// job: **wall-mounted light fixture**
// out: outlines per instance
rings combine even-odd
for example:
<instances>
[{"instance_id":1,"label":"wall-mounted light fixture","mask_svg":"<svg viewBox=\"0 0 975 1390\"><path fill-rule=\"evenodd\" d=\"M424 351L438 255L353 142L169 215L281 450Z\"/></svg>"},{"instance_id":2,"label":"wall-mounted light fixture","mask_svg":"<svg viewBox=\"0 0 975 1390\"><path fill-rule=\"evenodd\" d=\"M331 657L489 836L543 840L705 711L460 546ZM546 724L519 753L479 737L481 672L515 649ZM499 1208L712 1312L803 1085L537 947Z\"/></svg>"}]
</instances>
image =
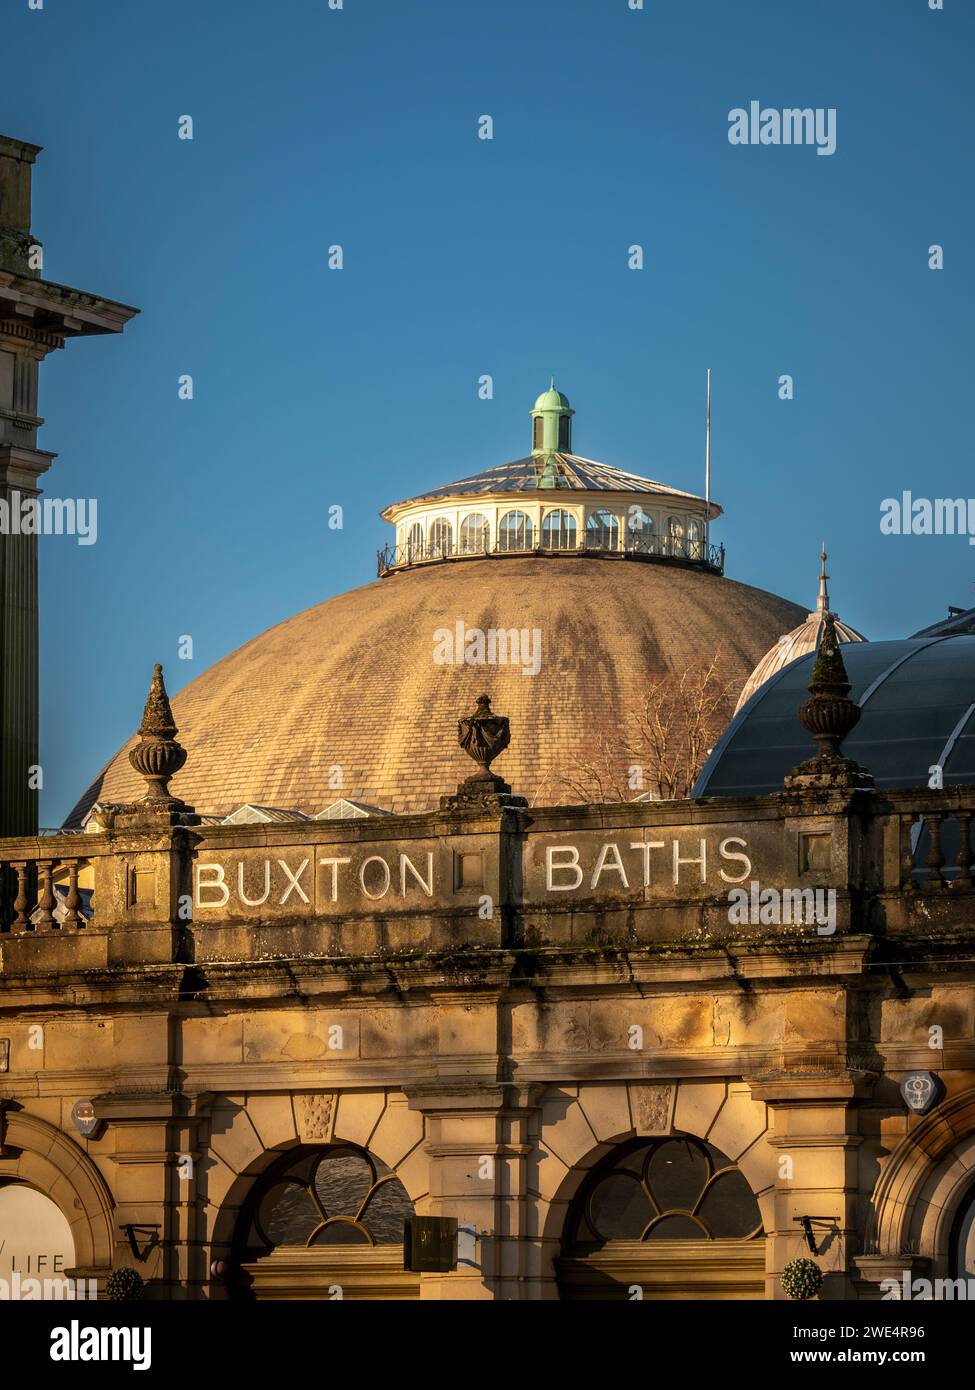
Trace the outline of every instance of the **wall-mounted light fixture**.
<instances>
[{"instance_id":1,"label":"wall-mounted light fixture","mask_svg":"<svg viewBox=\"0 0 975 1390\"><path fill-rule=\"evenodd\" d=\"M825 1226L830 1233L838 1227L838 1219L834 1217L804 1215L792 1218L802 1226L807 1245L812 1255L817 1255L821 1253L821 1249L818 1245L813 1229L814 1225Z\"/></svg>"},{"instance_id":2,"label":"wall-mounted light fixture","mask_svg":"<svg viewBox=\"0 0 975 1390\"><path fill-rule=\"evenodd\" d=\"M159 1244L159 1225L143 1225L127 1224L121 1227L126 1233L133 1256L140 1262L144 1262L153 1249Z\"/></svg>"}]
</instances>

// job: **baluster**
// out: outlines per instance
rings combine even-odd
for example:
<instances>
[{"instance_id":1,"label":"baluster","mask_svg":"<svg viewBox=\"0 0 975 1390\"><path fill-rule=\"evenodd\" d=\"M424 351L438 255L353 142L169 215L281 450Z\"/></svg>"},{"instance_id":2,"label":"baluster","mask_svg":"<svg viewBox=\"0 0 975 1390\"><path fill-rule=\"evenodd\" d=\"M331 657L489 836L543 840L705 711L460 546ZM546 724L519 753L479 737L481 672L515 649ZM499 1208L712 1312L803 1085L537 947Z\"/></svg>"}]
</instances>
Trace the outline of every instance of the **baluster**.
<instances>
[{"instance_id":1,"label":"baluster","mask_svg":"<svg viewBox=\"0 0 975 1390\"><path fill-rule=\"evenodd\" d=\"M15 913L13 924L13 931L26 931L33 930L33 925L26 914L30 902L27 889L28 873L28 865L24 862L11 865L17 876L17 891L13 906Z\"/></svg>"},{"instance_id":2,"label":"baluster","mask_svg":"<svg viewBox=\"0 0 975 1390\"><path fill-rule=\"evenodd\" d=\"M78 886L79 863L76 859L68 862L69 883L65 901L66 912L63 924L64 929L77 929L83 925L83 919L79 910L81 901Z\"/></svg>"},{"instance_id":3,"label":"baluster","mask_svg":"<svg viewBox=\"0 0 975 1390\"><path fill-rule=\"evenodd\" d=\"M54 928L53 908L55 904L55 898L52 885L53 861L44 861L39 864L40 888L37 904L39 911L37 926L41 930L48 930Z\"/></svg>"},{"instance_id":4,"label":"baluster","mask_svg":"<svg viewBox=\"0 0 975 1390\"><path fill-rule=\"evenodd\" d=\"M0 934L10 931L10 923L12 903L12 893L13 875L12 868L5 863L0 863Z\"/></svg>"},{"instance_id":5,"label":"baluster","mask_svg":"<svg viewBox=\"0 0 975 1390\"><path fill-rule=\"evenodd\" d=\"M913 831L914 813L898 815L899 829L899 888L907 892L915 890L912 878L914 847Z\"/></svg>"},{"instance_id":6,"label":"baluster","mask_svg":"<svg viewBox=\"0 0 975 1390\"><path fill-rule=\"evenodd\" d=\"M945 859L941 849L940 838L941 828L944 818L943 813L933 813L927 818L930 832L930 844L926 862L931 883L940 886L944 883L942 871Z\"/></svg>"},{"instance_id":7,"label":"baluster","mask_svg":"<svg viewBox=\"0 0 975 1390\"><path fill-rule=\"evenodd\" d=\"M959 829L959 844L956 862L958 871L955 881L957 887L967 889L972 887L972 876L971 871L972 855L970 835L971 812L957 812L957 818Z\"/></svg>"}]
</instances>

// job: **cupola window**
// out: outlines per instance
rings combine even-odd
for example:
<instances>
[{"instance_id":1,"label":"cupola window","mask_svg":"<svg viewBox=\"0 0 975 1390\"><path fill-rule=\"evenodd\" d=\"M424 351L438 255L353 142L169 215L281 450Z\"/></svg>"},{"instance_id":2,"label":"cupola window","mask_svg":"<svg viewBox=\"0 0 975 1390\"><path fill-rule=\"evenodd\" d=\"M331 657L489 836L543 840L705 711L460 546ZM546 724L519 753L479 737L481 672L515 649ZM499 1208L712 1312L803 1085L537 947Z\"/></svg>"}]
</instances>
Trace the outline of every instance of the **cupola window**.
<instances>
[{"instance_id":1,"label":"cupola window","mask_svg":"<svg viewBox=\"0 0 975 1390\"><path fill-rule=\"evenodd\" d=\"M498 547L499 551L524 551L533 549L534 530L531 519L525 512L516 510L506 513L502 518L499 526Z\"/></svg>"},{"instance_id":2,"label":"cupola window","mask_svg":"<svg viewBox=\"0 0 975 1390\"><path fill-rule=\"evenodd\" d=\"M440 558L452 554L453 544L453 533L450 521L444 517L438 517L433 521L430 531L430 545L429 552L431 558Z\"/></svg>"},{"instance_id":3,"label":"cupola window","mask_svg":"<svg viewBox=\"0 0 975 1390\"><path fill-rule=\"evenodd\" d=\"M539 415L534 418L533 425L533 450L542 450L544 446L544 421L543 417Z\"/></svg>"},{"instance_id":4,"label":"cupola window","mask_svg":"<svg viewBox=\"0 0 975 1390\"><path fill-rule=\"evenodd\" d=\"M558 450L562 452L570 452L570 431L571 421L569 415L563 415L559 418L558 441Z\"/></svg>"},{"instance_id":5,"label":"cupola window","mask_svg":"<svg viewBox=\"0 0 975 1390\"><path fill-rule=\"evenodd\" d=\"M653 518L640 507L635 506L630 509L627 521L625 542L627 549L646 554L656 554L656 538Z\"/></svg>"},{"instance_id":6,"label":"cupola window","mask_svg":"<svg viewBox=\"0 0 975 1390\"><path fill-rule=\"evenodd\" d=\"M671 556L685 557L685 532L683 520L675 516L669 516L667 522L668 552Z\"/></svg>"},{"instance_id":7,"label":"cupola window","mask_svg":"<svg viewBox=\"0 0 975 1390\"><path fill-rule=\"evenodd\" d=\"M687 532L687 550L688 558L698 560L703 558L702 524L697 519L693 519L688 523Z\"/></svg>"},{"instance_id":8,"label":"cupola window","mask_svg":"<svg viewBox=\"0 0 975 1390\"><path fill-rule=\"evenodd\" d=\"M489 548L489 522L485 515L478 513L473 513L466 516L461 524L459 536L459 553L468 555L485 553Z\"/></svg>"},{"instance_id":9,"label":"cupola window","mask_svg":"<svg viewBox=\"0 0 975 1390\"><path fill-rule=\"evenodd\" d=\"M410 526L407 544L407 562L412 562L422 558L424 541L422 523L415 522Z\"/></svg>"},{"instance_id":10,"label":"cupola window","mask_svg":"<svg viewBox=\"0 0 975 1390\"><path fill-rule=\"evenodd\" d=\"M577 529L576 520L572 513L565 510L561 509L547 512L542 523L542 548L552 550L572 550L577 548Z\"/></svg>"},{"instance_id":11,"label":"cupola window","mask_svg":"<svg viewBox=\"0 0 975 1390\"><path fill-rule=\"evenodd\" d=\"M589 515L586 526L586 543L588 548L607 550L619 550L619 520L614 514L606 510L598 510Z\"/></svg>"}]
</instances>

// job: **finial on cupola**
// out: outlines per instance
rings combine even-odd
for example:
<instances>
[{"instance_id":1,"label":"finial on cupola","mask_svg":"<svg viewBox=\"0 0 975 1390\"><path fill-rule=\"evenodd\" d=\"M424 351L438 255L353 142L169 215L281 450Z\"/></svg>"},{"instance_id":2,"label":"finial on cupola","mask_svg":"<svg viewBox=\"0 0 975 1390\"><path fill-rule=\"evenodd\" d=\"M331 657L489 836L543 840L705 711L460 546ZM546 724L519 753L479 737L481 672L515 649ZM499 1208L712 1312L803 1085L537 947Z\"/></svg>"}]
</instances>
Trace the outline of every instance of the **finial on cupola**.
<instances>
[{"instance_id":1,"label":"finial on cupola","mask_svg":"<svg viewBox=\"0 0 975 1390\"><path fill-rule=\"evenodd\" d=\"M828 577L826 569L827 553L824 540L822 544L821 557L821 570L819 578L819 591L816 610L819 614L828 612L830 607L827 583Z\"/></svg>"}]
</instances>

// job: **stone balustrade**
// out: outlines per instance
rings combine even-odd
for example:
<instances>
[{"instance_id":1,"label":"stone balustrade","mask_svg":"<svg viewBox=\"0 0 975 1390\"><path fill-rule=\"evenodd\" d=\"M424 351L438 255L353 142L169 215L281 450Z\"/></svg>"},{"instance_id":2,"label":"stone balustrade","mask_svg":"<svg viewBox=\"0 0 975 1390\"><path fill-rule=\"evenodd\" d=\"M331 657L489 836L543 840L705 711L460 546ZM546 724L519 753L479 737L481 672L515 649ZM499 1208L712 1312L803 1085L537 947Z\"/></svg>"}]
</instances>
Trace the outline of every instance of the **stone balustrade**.
<instances>
[{"instance_id":1,"label":"stone balustrade","mask_svg":"<svg viewBox=\"0 0 975 1390\"><path fill-rule=\"evenodd\" d=\"M970 833L975 787L940 790L785 792L771 797L625 803L580 807L455 808L417 816L252 825L184 825L149 809L129 823L94 833L0 841L0 953L3 974L65 969L86 964L361 956L601 946L639 947L906 930L919 921L951 928L957 901L972 890ZM779 915L778 899L810 900L830 894L830 921Z\"/></svg>"}]
</instances>

